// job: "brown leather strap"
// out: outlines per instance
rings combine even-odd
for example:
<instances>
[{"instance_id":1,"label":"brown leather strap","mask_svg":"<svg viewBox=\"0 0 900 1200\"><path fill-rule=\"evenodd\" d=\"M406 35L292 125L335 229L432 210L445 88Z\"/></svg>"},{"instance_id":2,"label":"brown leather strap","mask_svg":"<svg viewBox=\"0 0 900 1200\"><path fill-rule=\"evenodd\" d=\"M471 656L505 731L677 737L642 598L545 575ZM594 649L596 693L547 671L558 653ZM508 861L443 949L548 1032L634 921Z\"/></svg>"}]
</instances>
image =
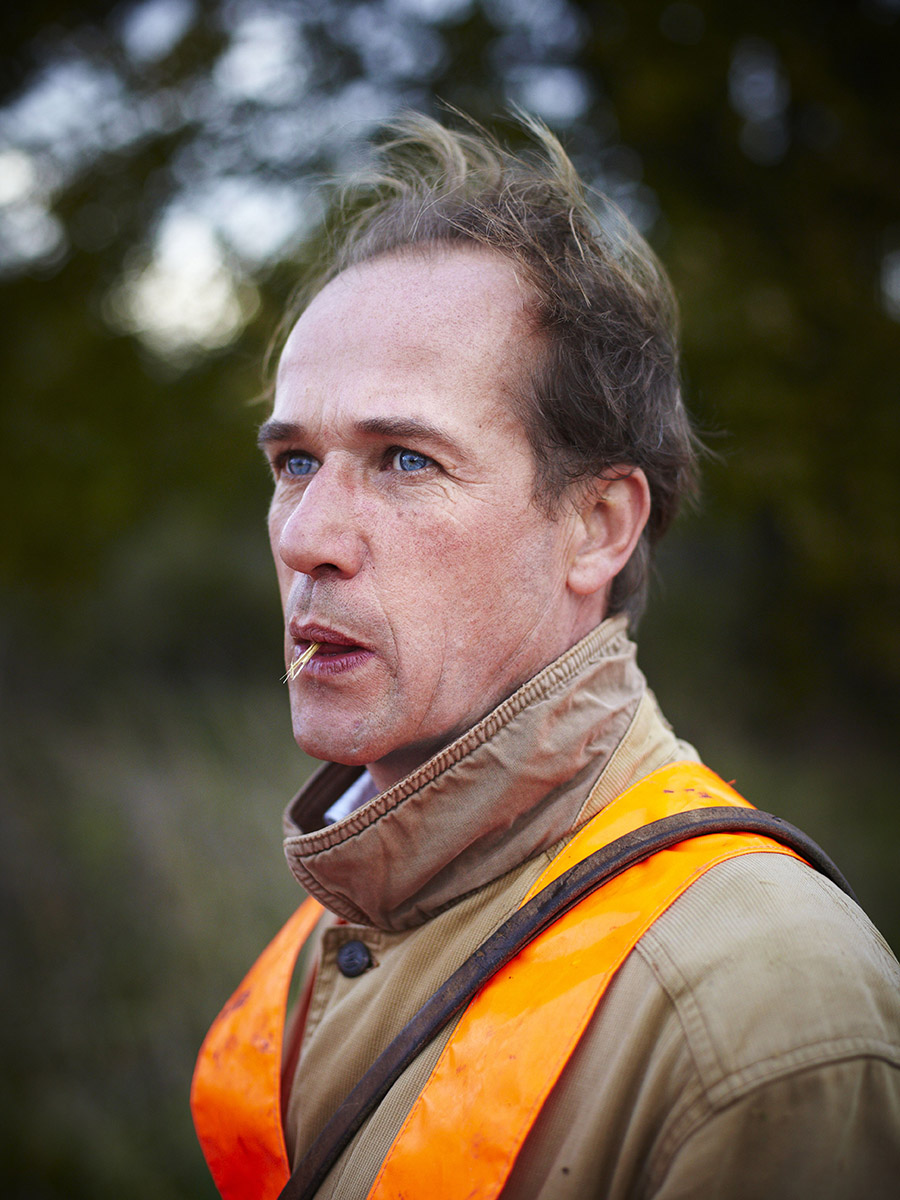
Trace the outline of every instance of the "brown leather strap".
<instances>
[{"instance_id":1,"label":"brown leather strap","mask_svg":"<svg viewBox=\"0 0 900 1200\"><path fill-rule=\"evenodd\" d=\"M471 999L483 984L553 922L590 893L626 869L686 839L716 833L741 832L762 834L790 847L855 900L854 893L837 867L812 839L785 820L753 808L712 807L688 811L650 823L614 841L572 867L511 916L461 965L421 1008L354 1087L296 1167L277 1200L312 1200L326 1175L360 1127L419 1053Z\"/></svg>"}]
</instances>

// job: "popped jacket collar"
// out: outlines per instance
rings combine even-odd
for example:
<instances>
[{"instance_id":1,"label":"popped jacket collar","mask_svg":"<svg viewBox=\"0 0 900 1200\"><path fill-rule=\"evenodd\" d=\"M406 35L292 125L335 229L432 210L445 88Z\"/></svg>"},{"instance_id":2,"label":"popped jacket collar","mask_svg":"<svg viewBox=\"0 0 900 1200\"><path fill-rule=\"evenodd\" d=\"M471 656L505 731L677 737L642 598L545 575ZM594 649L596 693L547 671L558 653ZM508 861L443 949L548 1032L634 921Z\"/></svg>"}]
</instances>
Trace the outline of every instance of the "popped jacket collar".
<instances>
[{"instance_id":1,"label":"popped jacket collar","mask_svg":"<svg viewBox=\"0 0 900 1200\"><path fill-rule=\"evenodd\" d=\"M393 931L413 928L559 841L577 822L593 784L628 729L644 693L645 681L635 662L635 646L626 636L623 616L608 619L486 715L477 724L405 778L338 822L321 828L323 813L359 775L362 769L326 763L289 804L284 821L286 858L297 881L335 914L351 922Z\"/></svg>"}]
</instances>

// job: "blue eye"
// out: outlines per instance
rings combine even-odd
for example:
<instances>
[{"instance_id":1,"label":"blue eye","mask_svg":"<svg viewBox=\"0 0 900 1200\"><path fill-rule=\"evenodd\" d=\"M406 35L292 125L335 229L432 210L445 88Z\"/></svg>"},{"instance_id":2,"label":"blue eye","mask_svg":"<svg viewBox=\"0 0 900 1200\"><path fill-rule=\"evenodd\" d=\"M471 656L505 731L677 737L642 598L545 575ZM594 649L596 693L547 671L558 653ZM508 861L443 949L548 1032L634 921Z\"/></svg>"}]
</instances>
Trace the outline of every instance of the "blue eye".
<instances>
[{"instance_id":1,"label":"blue eye","mask_svg":"<svg viewBox=\"0 0 900 1200\"><path fill-rule=\"evenodd\" d=\"M432 462L427 456L408 450L400 450L394 453L392 460L392 466L397 470L408 473L420 471L426 468Z\"/></svg>"},{"instance_id":2,"label":"blue eye","mask_svg":"<svg viewBox=\"0 0 900 1200\"><path fill-rule=\"evenodd\" d=\"M283 462L283 467L285 474L295 477L301 477L313 474L318 468L318 464L314 458L307 454L299 452L291 452L285 455Z\"/></svg>"}]
</instances>

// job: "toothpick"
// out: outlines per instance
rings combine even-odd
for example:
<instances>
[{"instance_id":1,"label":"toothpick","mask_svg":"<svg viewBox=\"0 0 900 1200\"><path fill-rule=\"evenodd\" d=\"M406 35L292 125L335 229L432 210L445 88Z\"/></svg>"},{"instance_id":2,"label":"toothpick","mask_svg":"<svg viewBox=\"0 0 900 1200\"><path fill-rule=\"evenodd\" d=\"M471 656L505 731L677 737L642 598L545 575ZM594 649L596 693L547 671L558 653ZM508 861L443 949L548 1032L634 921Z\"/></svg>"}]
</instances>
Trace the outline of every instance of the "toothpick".
<instances>
[{"instance_id":1,"label":"toothpick","mask_svg":"<svg viewBox=\"0 0 900 1200\"><path fill-rule=\"evenodd\" d=\"M282 682L295 679L314 655L320 647L320 643L312 642L302 654L292 661L286 673L282 678Z\"/></svg>"}]
</instances>

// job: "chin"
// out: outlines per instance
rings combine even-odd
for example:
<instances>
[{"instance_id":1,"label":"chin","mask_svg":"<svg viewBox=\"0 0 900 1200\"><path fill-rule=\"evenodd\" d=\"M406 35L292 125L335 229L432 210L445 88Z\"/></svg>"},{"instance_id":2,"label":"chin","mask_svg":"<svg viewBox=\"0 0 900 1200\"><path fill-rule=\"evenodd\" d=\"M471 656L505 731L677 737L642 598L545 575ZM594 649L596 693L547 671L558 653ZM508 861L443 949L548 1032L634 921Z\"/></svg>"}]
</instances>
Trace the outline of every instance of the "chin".
<instances>
[{"instance_id":1,"label":"chin","mask_svg":"<svg viewBox=\"0 0 900 1200\"><path fill-rule=\"evenodd\" d=\"M309 756L318 760L349 766L364 766L375 760L363 749L357 750L346 747L343 743L327 738L312 738L295 734L295 741L300 750Z\"/></svg>"},{"instance_id":2,"label":"chin","mask_svg":"<svg viewBox=\"0 0 900 1200\"><path fill-rule=\"evenodd\" d=\"M363 766L376 760L379 756L379 749L367 739L348 735L342 736L340 731L331 726L297 718L293 723L293 733L296 744L306 754L317 759L349 766Z\"/></svg>"}]
</instances>

